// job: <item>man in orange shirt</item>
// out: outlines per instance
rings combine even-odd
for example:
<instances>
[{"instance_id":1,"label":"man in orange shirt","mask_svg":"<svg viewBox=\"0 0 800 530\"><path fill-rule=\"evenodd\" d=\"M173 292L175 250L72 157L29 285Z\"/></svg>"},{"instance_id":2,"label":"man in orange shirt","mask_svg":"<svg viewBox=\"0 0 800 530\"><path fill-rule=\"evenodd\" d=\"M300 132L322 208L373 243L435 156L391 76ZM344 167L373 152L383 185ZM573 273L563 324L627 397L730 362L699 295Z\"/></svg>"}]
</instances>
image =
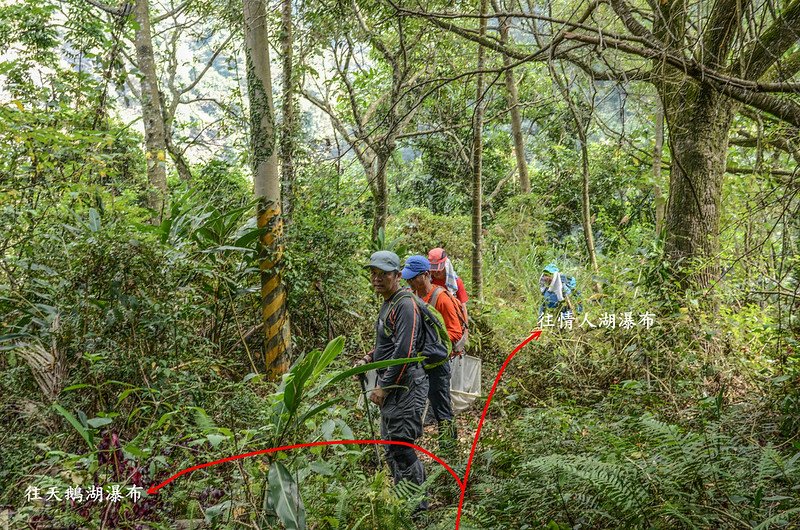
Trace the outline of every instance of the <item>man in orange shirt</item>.
<instances>
[{"instance_id":1,"label":"man in orange shirt","mask_svg":"<svg viewBox=\"0 0 800 530\"><path fill-rule=\"evenodd\" d=\"M428 254L428 259L431 266L430 271L432 283L437 286L446 287L449 292L461 303L465 315L467 310L466 305L468 301L468 297L462 279L455 272L451 262L445 250L438 247L430 250Z\"/></svg>"},{"instance_id":2,"label":"man in orange shirt","mask_svg":"<svg viewBox=\"0 0 800 530\"><path fill-rule=\"evenodd\" d=\"M401 274L416 295L426 303L430 303L434 299L431 305L442 315L449 338L454 345L462 337L463 329L459 318L460 304L448 293L446 288L434 286L431 281L430 271L430 262L423 256L410 256L406 262ZM428 398L430 402L430 408L438 424L440 445L442 449L454 449L457 437L456 428L453 418L452 405L450 393L450 382L451 376L449 359L442 363L426 369L429 380Z\"/></svg>"}]
</instances>

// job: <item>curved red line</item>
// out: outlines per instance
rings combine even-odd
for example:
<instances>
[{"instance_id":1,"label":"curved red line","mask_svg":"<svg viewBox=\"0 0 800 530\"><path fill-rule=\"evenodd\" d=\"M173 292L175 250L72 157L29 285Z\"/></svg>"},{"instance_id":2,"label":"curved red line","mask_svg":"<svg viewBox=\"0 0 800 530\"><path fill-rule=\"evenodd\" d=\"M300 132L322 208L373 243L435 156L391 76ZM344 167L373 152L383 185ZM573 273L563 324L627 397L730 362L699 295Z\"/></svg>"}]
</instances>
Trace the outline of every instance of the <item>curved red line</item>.
<instances>
[{"instance_id":1,"label":"curved red line","mask_svg":"<svg viewBox=\"0 0 800 530\"><path fill-rule=\"evenodd\" d=\"M463 484L457 513L455 530L459 530L462 510L466 492L466 488L473 460L481 432L490 405L495 393L501 377L508 365L516 354L525 346L534 339L538 339L541 334L541 330L536 330L527 338L518 345L508 356L498 372L492 387L488 395L473 441L462 484Z\"/></svg>"},{"instance_id":2,"label":"curved red line","mask_svg":"<svg viewBox=\"0 0 800 530\"><path fill-rule=\"evenodd\" d=\"M304 443L259 450L232 456L201 464L196 465L185 469L173 475L156 486L151 487L147 490L148 494L155 494L160 489L181 476L196 470L253 456L301 448L320 446L345 445L367 445L372 444L408 446L429 456L445 468L453 477L461 489L463 489L461 479L447 463L431 452L417 445L408 442L388 440L335 440L333 441L324 441Z\"/></svg>"}]
</instances>

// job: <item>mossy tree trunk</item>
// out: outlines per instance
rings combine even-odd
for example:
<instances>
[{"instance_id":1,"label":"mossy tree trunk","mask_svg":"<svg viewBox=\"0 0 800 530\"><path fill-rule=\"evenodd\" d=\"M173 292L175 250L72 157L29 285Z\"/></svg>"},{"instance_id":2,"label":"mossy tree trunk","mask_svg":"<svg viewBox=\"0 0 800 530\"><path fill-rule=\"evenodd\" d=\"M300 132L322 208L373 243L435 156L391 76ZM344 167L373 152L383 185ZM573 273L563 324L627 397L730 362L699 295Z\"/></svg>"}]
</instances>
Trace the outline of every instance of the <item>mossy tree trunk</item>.
<instances>
[{"instance_id":1,"label":"mossy tree trunk","mask_svg":"<svg viewBox=\"0 0 800 530\"><path fill-rule=\"evenodd\" d=\"M142 114L145 136L145 152L149 187L148 198L148 206L155 211L154 221L159 221L167 194L166 169L165 165L167 152L166 135L162 112L162 103L158 87L158 78L153 49L148 0L136 0L134 6L134 16L138 27L135 32L135 46L140 79Z\"/></svg>"},{"instance_id":2,"label":"mossy tree trunk","mask_svg":"<svg viewBox=\"0 0 800 530\"><path fill-rule=\"evenodd\" d=\"M485 105L484 99L485 83L484 76L482 72L485 62L485 51L483 46L479 44L478 48L476 94L476 107L474 112L472 152L472 251L472 286L473 296L479 299L483 299L482 256L482 202L483 198L482 187L482 151L483 147L482 134ZM480 23L480 37L485 37L487 30L487 19L482 17ZM481 16L487 12L487 0L481 0L480 9Z\"/></svg>"},{"instance_id":3,"label":"mossy tree trunk","mask_svg":"<svg viewBox=\"0 0 800 530\"><path fill-rule=\"evenodd\" d=\"M266 21L266 12L264 0L243 0L245 51L247 67L247 83L250 106L251 162L256 196L258 200L257 223L262 232L260 241L261 307L265 333L265 361L269 377L276 378L288 370L291 358L291 341L289 317L286 305L286 292L282 277L283 253L281 203L281 183L276 150L276 138Z\"/></svg>"},{"instance_id":4,"label":"mossy tree trunk","mask_svg":"<svg viewBox=\"0 0 800 530\"><path fill-rule=\"evenodd\" d=\"M686 266L691 275L678 275L697 289L708 289L719 277L719 239L722 187L727 158L729 129L738 106L730 99L708 88L688 83L664 94L666 122L668 126L671 155L670 168L670 192L665 215L665 252L669 261L679 268Z\"/></svg>"},{"instance_id":5,"label":"mossy tree trunk","mask_svg":"<svg viewBox=\"0 0 800 530\"><path fill-rule=\"evenodd\" d=\"M280 139L281 185L283 216L285 224L291 222L294 198L296 138L298 131L296 78L294 69L292 5L292 0L282 0L281 11L281 26L279 36L283 77L282 88L282 123Z\"/></svg>"}]
</instances>

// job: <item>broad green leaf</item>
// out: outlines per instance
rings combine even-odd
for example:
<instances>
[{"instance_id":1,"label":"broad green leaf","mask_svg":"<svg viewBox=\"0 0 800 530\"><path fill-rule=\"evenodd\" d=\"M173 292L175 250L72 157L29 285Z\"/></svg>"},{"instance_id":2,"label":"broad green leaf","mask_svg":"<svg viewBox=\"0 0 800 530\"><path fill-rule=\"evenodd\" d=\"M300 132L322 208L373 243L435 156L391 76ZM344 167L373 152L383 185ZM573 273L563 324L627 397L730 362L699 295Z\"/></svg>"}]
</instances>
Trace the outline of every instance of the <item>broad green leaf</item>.
<instances>
[{"instance_id":1,"label":"broad green leaf","mask_svg":"<svg viewBox=\"0 0 800 530\"><path fill-rule=\"evenodd\" d=\"M332 399L318 406L313 408L307 412L302 416L298 422L301 425L306 421L338 402L343 400L345 397L341 397Z\"/></svg>"},{"instance_id":2,"label":"broad green leaf","mask_svg":"<svg viewBox=\"0 0 800 530\"><path fill-rule=\"evenodd\" d=\"M96 417L87 420L88 425L93 428L99 428L106 425L110 424L113 420L111 418L103 417Z\"/></svg>"},{"instance_id":3,"label":"broad green leaf","mask_svg":"<svg viewBox=\"0 0 800 530\"><path fill-rule=\"evenodd\" d=\"M132 443L124 445L123 450L126 452L136 457L141 458L149 458L150 454L140 449L139 447Z\"/></svg>"},{"instance_id":4,"label":"broad green leaf","mask_svg":"<svg viewBox=\"0 0 800 530\"><path fill-rule=\"evenodd\" d=\"M309 380L309 384L314 382L320 375L343 350L344 346L344 336L339 336L328 343L325 349L322 353L317 362L312 375Z\"/></svg>"},{"instance_id":5,"label":"broad green leaf","mask_svg":"<svg viewBox=\"0 0 800 530\"><path fill-rule=\"evenodd\" d=\"M228 500L219 504L206 508L204 512L206 523L211 524L219 524L226 513L230 510L232 502Z\"/></svg>"},{"instance_id":6,"label":"broad green leaf","mask_svg":"<svg viewBox=\"0 0 800 530\"><path fill-rule=\"evenodd\" d=\"M422 357L415 357L406 359L392 359L376 362L354 367L344 371L321 383L308 393L308 397L312 397L316 395L329 385L337 383L343 380L359 374L365 373L369 370L386 368L397 365L420 362L425 359Z\"/></svg>"},{"instance_id":7,"label":"broad green leaf","mask_svg":"<svg viewBox=\"0 0 800 530\"><path fill-rule=\"evenodd\" d=\"M268 475L269 485L269 497L272 507L287 530L301 530L306 528L305 511L302 500L299 494L298 487L290 471L281 463L276 461L271 464Z\"/></svg>"},{"instance_id":8,"label":"broad green leaf","mask_svg":"<svg viewBox=\"0 0 800 530\"><path fill-rule=\"evenodd\" d=\"M239 247L227 245L222 245L224 246L220 246L208 249L202 251L202 253L219 253L226 252L230 251L237 252L249 253L254 251L254 249L243 247Z\"/></svg>"},{"instance_id":9,"label":"broad green leaf","mask_svg":"<svg viewBox=\"0 0 800 530\"><path fill-rule=\"evenodd\" d=\"M311 470L318 474L325 476L334 476L334 470L331 465L324 461L315 461L310 464Z\"/></svg>"},{"instance_id":10,"label":"broad green leaf","mask_svg":"<svg viewBox=\"0 0 800 530\"><path fill-rule=\"evenodd\" d=\"M219 434L211 434L207 435L207 440L211 443L212 447L217 448L221 442L222 442L227 439L227 437Z\"/></svg>"},{"instance_id":11,"label":"broad green leaf","mask_svg":"<svg viewBox=\"0 0 800 530\"><path fill-rule=\"evenodd\" d=\"M83 388L96 388L94 387L96 386L84 383L82 384L78 384L69 386L64 388L62 391L66 392Z\"/></svg>"},{"instance_id":12,"label":"broad green leaf","mask_svg":"<svg viewBox=\"0 0 800 530\"><path fill-rule=\"evenodd\" d=\"M90 208L89 211L89 225L88 223L89 229L93 232L98 232L101 225L100 216L98 212L95 208Z\"/></svg>"},{"instance_id":13,"label":"broad green leaf","mask_svg":"<svg viewBox=\"0 0 800 530\"><path fill-rule=\"evenodd\" d=\"M257 240L260 234L260 229L256 228L248 231L234 241L233 246L236 247L248 247L252 243Z\"/></svg>"},{"instance_id":14,"label":"broad green leaf","mask_svg":"<svg viewBox=\"0 0 800 530\"><path fill-rule=\"evenodd\" d=\"M93 434L87 429L69 412L61 406L55 403L52 407L58 412L74 427L86 442L90 449L90 450L94 451Z\"/></svg>"},{"instance_id":15,"label":"broad green leaf","mask_svg":"<svg viewBox=\"0 0 800 530\"><path fill-rule=\"evenodd\" d=\"M319 350L315 350L298 360L291 369L287 377L284 381L283 390L284 395L283 400L287 410L291 413L295 413L299 406L302 398L303 390L307 381L313 372L319 358L323 354Z\"/></svg>"}]
</instances>

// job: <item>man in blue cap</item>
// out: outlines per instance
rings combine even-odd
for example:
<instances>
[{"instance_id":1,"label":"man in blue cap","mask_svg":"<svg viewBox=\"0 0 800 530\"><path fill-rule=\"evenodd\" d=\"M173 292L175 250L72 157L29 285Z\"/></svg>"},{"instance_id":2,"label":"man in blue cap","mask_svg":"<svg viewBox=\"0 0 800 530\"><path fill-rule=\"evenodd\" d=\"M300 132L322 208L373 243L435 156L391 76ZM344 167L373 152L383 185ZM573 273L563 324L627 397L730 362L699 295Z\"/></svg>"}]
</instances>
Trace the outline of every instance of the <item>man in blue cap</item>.
<instances>
[{"instance_id":1,"label":"man in blue cap","mask_svg":"<svg viewBox=\"0 0 800 530\"><path fill-rule=\"evenodd\" d=\"M397 255L389 251L379 251L371 255L369 263L364 267L369 269L372 287L384 300L377 319L375 349L356 364L361 364L391 359L405 359L415 357L426 349L431 342L437 339L431 335L430 327L423 324L420 309L413 294L400 288L400 261ZM428 392L428 377L419 363L408 363L378 370L378 378L376 387L369 396L370 400L378 405L381 411L381 435L383 439L413 443L423 434L422 414ZM386 456L395 484L405 479L421 486L425 480L424 466L413 449L406 446L386 445ZM425 499L417 510L427 509L429 503Z\"/></svg>"},{"instance_id":2,"label":"man in blue cap","mask_svg":"<svg viewBox=\"0 0 800 530\"><path fill-rule=\"evenodd\" d=\"M402 277L421 300L435 309L441 316L450 341L454 344L462 337L463 329L457 311L461 311L461 304L444 288L432 285L430 272L431 264L425 256L415 255L408 258L401 273ZM451 370L449 359L445 358L443 361L424 366L429 378L428 399L430 403L429 413L432 413L438 425L439 435L439 448L448 451L454 450L457 440L457 433L453 415L450 390Z\"/></svg>"}]
</instances>

